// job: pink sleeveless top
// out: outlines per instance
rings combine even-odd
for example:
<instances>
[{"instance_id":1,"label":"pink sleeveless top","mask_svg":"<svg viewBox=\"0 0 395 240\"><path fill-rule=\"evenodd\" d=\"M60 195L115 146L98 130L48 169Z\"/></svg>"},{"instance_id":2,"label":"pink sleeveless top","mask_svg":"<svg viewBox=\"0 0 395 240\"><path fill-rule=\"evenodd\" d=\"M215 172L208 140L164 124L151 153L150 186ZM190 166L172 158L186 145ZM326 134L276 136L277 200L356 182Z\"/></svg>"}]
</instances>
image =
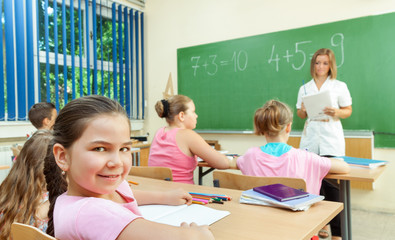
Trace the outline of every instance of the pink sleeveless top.
<instances>
[{"instance_id":1,"label":"pink sleeveless top","mask_svg":"<svg viewBox=\"0 0 395 240\"><path fill-rule=\"evenodd\" d=\"M180 182L185 183L194 184L193 177L193 172L197 165L197 161L195 157L188 156L181 151L178 146L176 142L176 135L180 128L175 128L165 132L165 127L158 130L155 136L151 145L150 150L148 165L151 166L158 166L167 167L172 169L173 179L174 182Z\"/></svg>"}]
</instances>

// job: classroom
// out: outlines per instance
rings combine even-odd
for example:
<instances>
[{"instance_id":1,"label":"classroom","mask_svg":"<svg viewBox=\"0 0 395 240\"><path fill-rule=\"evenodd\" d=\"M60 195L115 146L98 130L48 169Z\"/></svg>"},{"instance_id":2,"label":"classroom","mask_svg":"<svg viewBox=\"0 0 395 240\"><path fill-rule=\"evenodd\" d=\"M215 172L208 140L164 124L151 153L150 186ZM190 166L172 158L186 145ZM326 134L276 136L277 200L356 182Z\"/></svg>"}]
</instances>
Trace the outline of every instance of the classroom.
<instances>
[{"instance_id":1,"label":"classroom","mask_svg":"<svg viewBox=\"0 0 395 240\"><path fill-rule=\"evenodd\" d=\"M257 0L202 0L198 1L188 0L144 0L143 7L133 1L119 0L115 2L134 7L144 12L144 45L145 49L144 64L145 86L143 98L144 119L132 120L133 136L148 135L148 142L152 141L156 131L166 123L156 115L154 107L155 103L162 98L166 88L170 73L175 93L178 89L177 49L182 48L270 33L312 26L367 16L371 16L395 12L395 1L391 0L366 1L356 0L343 1L339 0L329 1L325 3L311 0L294 1L290 0L281 1ZM395 156L395 146L373 147L371 158L390 161L384 172L372 185L373 190L369 189L352 188L351 194L352 204L352 211L361 212L368 216L385 215L395 220L395 192L392 185L395 168L393 163ZM251 133L233 133L208 132L199 134L206 140L216 140L220 143L222 148L241 155L250 147L262 145L263 138L256 136ZM389 239L395 233L387 223L375 221L364 223L357 217L353 217L353 234L355 239ZM20 142L27 132L32 132L34 128L28 122L12 123L0 122L0 146L7 146L11 143ZM204 185L213 186L209 174L204 181ZM0 170L0 182L5 178L7 170ZM387 79L371 79L371 81L385 81L394 81ZM284 89L284 91L297 92L298 89ZM374 233L364 231L375 228ZM393 107L387 110L394 113ZM367 224L359 227L355 224ZM347 83L347 79L338 79L343 81ZM353 106L359 104L353 101ZM377 101L376 104L385 104Z\"/></svg>"}]
</instances>

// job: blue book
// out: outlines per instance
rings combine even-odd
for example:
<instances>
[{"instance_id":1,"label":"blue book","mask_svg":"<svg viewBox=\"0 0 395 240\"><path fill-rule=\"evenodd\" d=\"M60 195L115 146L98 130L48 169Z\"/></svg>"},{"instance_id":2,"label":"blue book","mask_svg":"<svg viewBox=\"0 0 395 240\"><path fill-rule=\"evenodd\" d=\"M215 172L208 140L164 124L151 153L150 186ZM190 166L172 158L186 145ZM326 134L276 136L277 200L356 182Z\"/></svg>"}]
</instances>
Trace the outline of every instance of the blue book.
<instances>
[{"instance_id":1,"label":"blue book","mask_svg":"<svg viewBox=\"0 0 395 240\"><path fill-rule=\"evenodd\" d=\"M345 156L337 157L337 158L341 158L344 159L345 162L351 165L356 166L368 168L373 169L383 165L386 165L388 162L389 161L375 160L363 158L358 158Z\"/></svg>"},{"instance_id":2,"label":"blue book","mask_svg":"<svg viewBox=\"0 0 395 240\"><path fill-rule=\"evenodd\" d=\"M305 197L287 201L282 202L270 197L263 194L257 192L252 189L241 192L243 193L240 198L240 203L243 203L259 205L263 205L290 209L294 211L298 211L307 210L311 205L324 199L324 196L316 195L310 193Z\"/></svg>"}]
</instances>

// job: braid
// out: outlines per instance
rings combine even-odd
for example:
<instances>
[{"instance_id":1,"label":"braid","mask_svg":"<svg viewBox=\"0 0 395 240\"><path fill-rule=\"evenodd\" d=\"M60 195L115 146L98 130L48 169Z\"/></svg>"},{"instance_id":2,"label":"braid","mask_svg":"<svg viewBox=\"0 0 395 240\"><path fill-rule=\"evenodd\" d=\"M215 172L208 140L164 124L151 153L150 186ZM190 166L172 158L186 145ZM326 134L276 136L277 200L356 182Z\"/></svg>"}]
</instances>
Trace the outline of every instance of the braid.
<instances>
[{"instance_id":1,"label":"braid","mask_svg":"<svg viewBox=\"0 0 395 240\"><path fill-rule=\"evenodd\" d=\"M54 158L52 149L54 144L53 143L49 145L48 154L45 159L44 166L44 172L47 185L47 189L49 193L49 197L50 205L48 213L48 217L49 219L48 223L47 234L54 236L54 230L53 215L55 204L57 197L67 191L67 184L66 177L62 173L61 169L58 167Z\"/></svg>"}]
</instances>

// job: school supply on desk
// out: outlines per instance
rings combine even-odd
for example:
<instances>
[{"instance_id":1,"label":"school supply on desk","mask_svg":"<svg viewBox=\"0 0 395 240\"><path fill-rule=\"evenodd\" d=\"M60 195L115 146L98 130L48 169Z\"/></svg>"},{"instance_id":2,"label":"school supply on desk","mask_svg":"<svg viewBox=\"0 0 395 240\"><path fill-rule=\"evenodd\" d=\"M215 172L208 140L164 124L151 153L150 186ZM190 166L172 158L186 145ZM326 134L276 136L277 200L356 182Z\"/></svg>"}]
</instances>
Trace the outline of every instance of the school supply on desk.
<instances>
[{"instance_id":1,"label":"school supply on desk","mask_svg":"<svg viewBox=\"0 0 395 240\"><path fill-rule=\"evenodd\" d=\"M219 199L223 201L230 201L232 198L229 196L221 194L217 194L203 193L189 192L190 196L191 194L193 198L211 199Z\"/></svg>"},{"instance_id":2,"label":"school supply on desk","mask_svg":"<svg viewBox=\"0 0 395 240\"><path fill-rule=\"evenodd\" d=\"M363 158L358 158L345 156L337 157L337 158L341 158L345 160L344 161L350 165L354 166L367 168L372 169L376 168L380 166L386 165L388 162L389 161L375 160Z\"/></svg>"},{"instance_id":3,"label":"school supply on desk","mask_svg":"<svg viewBox=\"0 0 395 240\"><path fill-rule=\"evenodd\" d=\"M231 213L227 211L213 209L202 205L196 204L189 205L184 204L184 205L173 206L167 205L147 205L139 206L139 209L145 219L156 222L170 225L175 226L180 226L182 222L190 223L194 222L198 225L210 225L215 222L229 215Z\"/></svg>"},{"instance_id":4,"label":"school supply on desk","mask_svg":"<svg viewBox=\"0 0 395 240\"><path fill-rule=\"evenodd\" d=\"M307 95L302 97L302 101L306 109L307 114L310 119L323 119L329 117L323 113L325 112L323 111L325 107L329 107L332 105L331 102L330 92L328 91L323 91L316 94Z\"/></svg>"},{"instance_id":5,"label":"school supply on desk","mask_svg":"<svg viewBox=\"0 0 395 240\"><path fill-rule=\"evenodd\" d=\"M325 196L310 194L306 197L282 202L270 197L255 191L252 189L248 189L250 190L243 191L240 199L240 203L252 204L284 208L293 210L294 211L305 211L309 209L311 205L318 202L323 200Z\"/></svg>"},{"instance_id":6,"label":"school supply on desk","mask_svg":"<svg viewBox=\"0 0 395 240\"><path fill-rule=\"evenodd\" d=\"M270 185L255 187L252 189L255 191L273 198L281 202L306 197L310 194L309 193L293 188L287 186L282 184L272 184Z\"/></svg>"},{"instance_id":7,"label":"school supply on desk","mask_svg":"<svg viewBox=\"0 0 395 240\"><path fill-rule=\"evenodd\" d=\"M128 180L129 185L130 184L139 185L139 183L132 181Z\"/></svg>"}]
</instances>

